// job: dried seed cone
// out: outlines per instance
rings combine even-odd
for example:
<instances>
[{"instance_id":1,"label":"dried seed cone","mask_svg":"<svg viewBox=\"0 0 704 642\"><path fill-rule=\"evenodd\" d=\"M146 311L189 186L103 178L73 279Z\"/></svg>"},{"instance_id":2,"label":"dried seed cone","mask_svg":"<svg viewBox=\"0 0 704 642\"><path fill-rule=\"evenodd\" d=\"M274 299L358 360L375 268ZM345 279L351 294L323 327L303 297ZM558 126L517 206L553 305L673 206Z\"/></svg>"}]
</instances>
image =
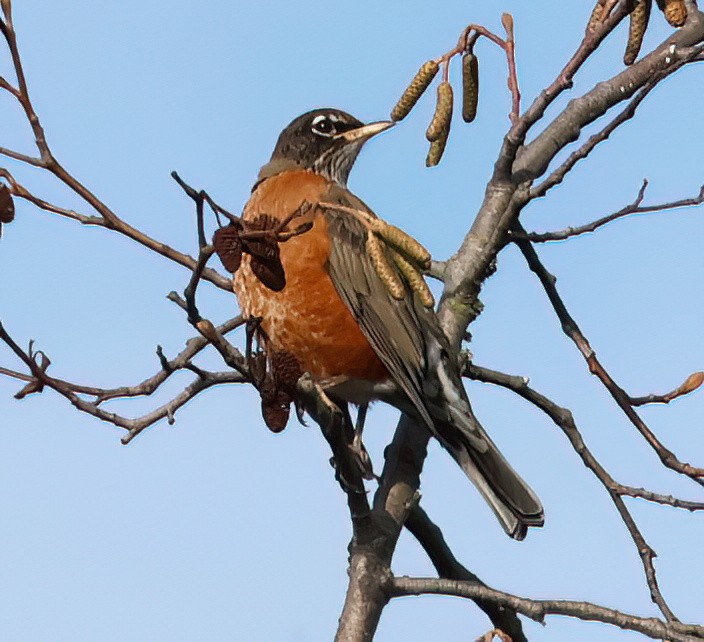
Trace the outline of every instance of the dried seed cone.
<instances>
[{"instance_id":1,"label":"dried seed cone","mask_svg":"<svg viewBox=\"0 0 704 642\"><path fill-rule=\"evenodd\" d=\"M299 361L290 353L286 351L275 351L270 353L271 368L277 388L281 389L292 395L295 395L298 380L303 374Z\"/></svg>"},{"instance_id":2,"label":"dried seed cone","mask_svg":"<svg viewBox=\"0 0 704 642\"><path fill-rule=\"evenodd\" d=\"M687 18L687 11L684 0L665 0L664 5L664 15L670 25L674 27L679 27L683 26Z\"/></svg>"},{"instance_id":3,"label":"dried seed cone","mask_svg":"<svg viewBox=\"0 0 704 642\"><path fill-rule=\"evenodd\" d=\"M437 92L437 100L436 109L430 124L426 131L426 137L428 141L432 142L437 140L449 130L453 109L453 92L451 84L447 81L443 81L438 85Z\"/></svg>"},{"instance_id":4,"label":"dried seed cone","mask_svg":"<svg viewBox=\"0 0 704 642\"><path fill-rule=\"evenodd\" d=\"M479 79L478 58L472 53L466 52L462 57L462 85L463 89L462 106L462 117L465 122L470 123L475 119L477 111L479 86Z\"/></svg>"},{"instance_id":5,"label":"dried seed cone","mask_svg":"<svg viewBox=\"0 0 704 642\"><path fill-rule=\"evenodd\" d=\"M446 131L445 134L436 140L431 142L430 148L426 160L426 167L432 167L438 165L441 159L445 149L448 137L449 131Z\"/></svg>"},{"instance_id":6,"label":"dried seed cone","mask_svg":"<svg viewBox=\"0 0 704 642\"><path fill-rule=\"evenodd\" d=\"M392 110L390 118L394 121L399 121L406 117L418 100L428 87L437 73L439 68L439 64L431 60L423 64Z\"/></svg>"},{"instance_id":7,"label":"dried seed cone","mask_svg":"<svg viewBox=\"0 0 704 642\"><path fill-rule=\"evenodd\" d=\"M651 10L652 0L635 0L633 9L630 15L629 33L626 51L624 55L624 64L628 65L632 65L635 61L641 48L642 43L648 24Z\"/></svg>"},{"instance_id":8,"label":"dried seed cone","mask_svg":"<svg viewBox=\"0 0 704 642\"><path fill-rule=\"evenodd\" d=\"M15 212L14 203L9 188L0 182L0 237L2 233L1 225L12 222L14 220Z\"/></svg>"},{"instance_id":9,"label":"dried seed cone","mask_svg":"<svg viewBox=\"0 0 704 642\"><path fill-rule=\"evenodd\" d=\"M393 268L389 263L385 255L383 245L379 238L371 231L367 233L366 246L366 250L378 275L387 288L393 299L402 300L405 294L405 289L403 283Z\"/></svg>"},{"instance_id":10,"label":"dried seed cone","mask_svg":"<svg viewBox=\"0 0 704 642\"><path fill-rule=\"evenodd\" d=\"M289 419L291 398L284 391L278 390L275 383L271 378L267 378L260 389L261 401L261 408L262 416L266 425L272 432L277 433L283 431L287 424Z\"/></svg>"},{"instance_id":11,"label":"dried seed cone","mask_svg":"<svg viewBox=\"0 0 704 642\"><path fill-rule=\"evenodd\" d=\"M240 267L242 255L242 242L239 235L240 230L232 225L218 229L214 234L212 242L215 250L226 270L234 274Z\"/></svg>"},{"instance_id":12,"label":"dried seed cone","mask_svg":"<svg viewBox=\"0 0 704 642\"><path fill-rule=\"evenodd\" d=\"M416 294L425 308L432 308L434 305L434 298L430 289L420 272L403 256L399 253L394 251L392 256L394 261L412 289Z\"/></svg>"},{"instance_id":13,"label":"dried seed cone","mask_svg":"<svg viewBox=\"0 0 704 642\"><path fill-rule=\"evenodd\" d=\"M374 226L374 231L380 235L384 240L395 249L403 254L422 270L426 270L430 268L431 260L430 252L418 241L401 229L380 219L375 219Z\"/></svg>"}]
</instances>

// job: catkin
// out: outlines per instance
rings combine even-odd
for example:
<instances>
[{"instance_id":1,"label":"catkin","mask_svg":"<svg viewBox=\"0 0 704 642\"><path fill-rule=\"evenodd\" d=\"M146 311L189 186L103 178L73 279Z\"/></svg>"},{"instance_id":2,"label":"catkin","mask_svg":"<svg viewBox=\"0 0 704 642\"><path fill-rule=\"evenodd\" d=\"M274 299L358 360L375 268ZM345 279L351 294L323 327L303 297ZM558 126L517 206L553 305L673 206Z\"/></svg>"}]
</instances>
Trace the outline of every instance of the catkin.
<instances>
[{"instance_id":1,"label":"catkin","mask_svg":"<svg viewBox=\"0 0 704 642\"><path fill-rule=\"evenodd\" d=\"M368 231L366 241L366 250L371 260L373 267L393 298L399 300L403 299L405 294L405 289L403 283L391 265L389 264L384 252L383 244L373 232Z\"/></svg>"},{"instance_id":2,"label":"catkin","mask_svg":"<svg viewBox=\"0 0 704 642\"><path fill-rule=\"evenodd\" d=\"M416 294L424 307L431 308L434 306L434 298L430 289L420 272L403 256L395 250L392 255L394 261L405 278L411 288Z\"/></svg>"},{"instance_id":3,"label":"catkin","mask_svg":"<svg viewBox=\"0 0 704 642\"><path fill-rule=\"evenodd\" d=\"M472 53L466 52L462 57L462 86L463 90L462 107L462 117L465 122L470 123L475 119L477 113L479 84L479 79L478 58Z\"/></svg>"},{"instance_id":4,"label":"catkin","mask_svg":"<svg viewBox=\"0 0 704 642\"><path fill-rule=\"evenodd\" d=\"M431 60L423 64L394 107L391 112L391 119L394 121L399 121L406 117L418 100L428 87L437 73L440 65L435 61Z\"/></svg>"},{"instance_id":5,"label":"catkin","mask_svg":"<svg viewBox=\"0 0 704 642\"><path fill-rule=\"evenodd\" d=\"M390 245L395 249L403 254L422 270L426 270L430 268L431 260L430 252L418 241L401 229L380 219L373 219L373 229L380 236Z\"/></svg>"},{"instance_id":6,"label":"catkin","mask_svg":"<svg viewBox=\"0 0 704 642\"><path fill-rule=\"evenodd\" d=\"M650 15L652 0L635 0L633 9L630 14L629 32L626 50L624 57L624 64L628 65L632 65L635 61L641 48L642 43L648 24Z\"/></svg>"},{"instance_id":7,"label":"catkin","mask_svg":"<svg viewBox=\"0 0 704 642\"><path fill-rule=\"evenodd\" d=\"M588 34L595 32L598 27L600 26L604 18L604 14L603 16L606 0L598 0L598 1L593 10L588 23L586 30Z\"/></svg>"},{"instance_id":8,"label":"catkin","mask_svg":"<svg viewBox=\"0 0 704 642\"><path fill-rule=\"evenodd\" d=\"M453 108L453 92L451 84L447 81L443 81L438 85L437 92L437 100L436 109L429 125L426 131L426 138L431 142L438 140L450 127Z\"/></svg>"},{"instance_id":9,"label":"catkin","mask_svg":"<svg viewBox=\"0 0 704 642\"><path fill-rule=\"evenodd\" d=\"M436 140L431 142L429 150L426 159L426 167L432 167L438 165L441 159L445 149L449 132L446 131L445 134Z\"/></svg>"}]
</instances>

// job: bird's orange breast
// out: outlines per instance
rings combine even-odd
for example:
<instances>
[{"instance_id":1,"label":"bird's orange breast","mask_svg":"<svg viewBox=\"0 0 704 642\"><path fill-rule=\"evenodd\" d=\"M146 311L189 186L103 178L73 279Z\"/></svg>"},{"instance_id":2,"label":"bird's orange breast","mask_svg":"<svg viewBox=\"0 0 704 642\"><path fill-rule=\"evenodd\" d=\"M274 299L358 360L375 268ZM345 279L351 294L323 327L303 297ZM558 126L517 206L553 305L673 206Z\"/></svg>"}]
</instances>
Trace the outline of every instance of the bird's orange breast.
<instances>
[{"instance_id":1,"label":"bird's orange breast","mask_svg":"<svg viewBox=\"0 0 704 642\"><path fill-rule=\"evenodd\" d=\"M377 381L387 378L388 372L361 331L357 322L339 295L329 275L327 268L330 246L335 240L329 237L326 221L321 212L315 210L292 222L293 227L305 221L313 221L313 228L280 244L280 255L286 278L286 286L279 292L274 292L262 284L251 271L249 255L244 255L242 263L233 280L233 287L245 316L263 317L261 324L271 348L288 352L298 360L303 370L320 379L338 376ZM313 204L324 199L330 185L324 177L306 171L288 171L266 179L255 190L245 208L243 218L250 221L262 213L282 221L305 202Z\"/></svg>"}]
</instances>

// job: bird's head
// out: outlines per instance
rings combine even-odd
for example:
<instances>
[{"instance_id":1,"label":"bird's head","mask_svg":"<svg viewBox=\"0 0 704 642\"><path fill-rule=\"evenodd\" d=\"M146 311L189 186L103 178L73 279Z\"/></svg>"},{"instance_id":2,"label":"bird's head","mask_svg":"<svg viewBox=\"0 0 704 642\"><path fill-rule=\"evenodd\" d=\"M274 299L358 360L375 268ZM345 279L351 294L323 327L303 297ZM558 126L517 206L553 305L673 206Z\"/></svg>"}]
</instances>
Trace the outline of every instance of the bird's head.
<instances>
[{"instance_id":1,"label":"bird's head","mask_svg":"<svg viewBox=\"0 0 704 642\"><path fill-rule=\"evenodd\" d=\"M272 167L294 165L320 174L333 181L345 186L352 166L365 142L370 138L392 126L393 122L382 121L364 124L349 114L340 110L327 108L310 111L293 120L280 134L269 164Z\"/></svg>"}]
</instances>

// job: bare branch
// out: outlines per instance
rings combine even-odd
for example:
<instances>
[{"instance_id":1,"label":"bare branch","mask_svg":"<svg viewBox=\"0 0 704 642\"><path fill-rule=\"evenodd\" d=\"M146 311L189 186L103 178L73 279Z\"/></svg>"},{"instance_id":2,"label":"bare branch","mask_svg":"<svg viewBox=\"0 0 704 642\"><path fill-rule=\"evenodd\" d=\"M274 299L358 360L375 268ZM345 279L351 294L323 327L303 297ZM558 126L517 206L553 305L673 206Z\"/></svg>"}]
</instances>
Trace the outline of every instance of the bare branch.
<instances>
[{"instance_id":1,"label":"bare branch","mask_svg":"<svg viewBox=\"0 0 704 642\"><path fill-rule=\"evenodd\" d=\"M51 205L33 195L24 188L18 189L16 195L32 202L42 209L80 222L107 228L116 231L174 262L192 270L195 266L195 259L154 239L128 224L119 217L103 202L78 180L65 170L53 155L48 145L44 130L31 102L12 22L11 20L5 22L3 34L10 50L13 65L18 81L18 89L14 91L6 80L2 87L10 92L17 100L23 109L34 134L36 146L40 154L39 159L4 148L0 148L0 154L31 165L47 169L94 209L100 217L82 216L73 211ZM212 269L204 270L202 277L221 289L229 291L231 287L228 279ZM16 188L20 187L14 182Z\"/></svg>"},{"instance_id":2,"label":"bare branch","mask_svg":"<svg viewBox=\"0 0 704 642\"><path fill-rule=\"evenodd\" d=\"M560 184L579 161L587 158L592 151L601 143L607 140L615 130L634 116L638 107L654 87L662 80L656 76L647 83L631 100L626 107L619 114L597 133L593 135L575 151L538 186L532 189L530 193L531 199L542 197L551 189Z\"/></svg>"},{"instance_id":3,"label":"bare branch","mask_svg":"<svg viewBox=\"0 0 704 642\"><path fill-rule=\"evenodd\" d=\"M445 540L441 530L417 503L411 510L405 523L406 528L411 532L425 550L441 578L467 581L482 586L486 586L479 578L460 563L455 557ZM510 636L511 642L527 642L521 623L513 609L498 605L494 602L478 598L474 600L477 606L486 613L494 626Z\"/></svg>"},{"instance_id":4,"label":"bare branch","mask_svg":"<svg viewBox=\"0 0 704 642\"><path fill-rule=\"evenodd\" d=\"M585 466L591 470L606 489L628 529L635 544L642 563L653 602L658 605L669 622L676 619L662 596L657 580L653 560L656 554L643 537L623 501L622 496L627 495L690 510L703 510L704 506L700 503L681 500L639 489L621 485L613 479L587 447L575 423L571 412L529 387L525 378L510 375L468 364L466 370L469 377L507 387L545 412L564 433L575 451L581 458Z\"/></svg>"},{"instance_id":5,"label":"bare branch","mask_svg":"<svg viewBox=\"0 0 704 642\"><path fill-rule=\"evenodd\" d=\"M704 186L701 187L698 195L692 198L682 199L661 204L645 206L641 206L648 183L647 178L642 185L635 200L630 204L617 211L584 225L576 227L570 227L560 231L543 233L529 232L523 238L533 242L560 241L571 237L593 232L599 228L613 221L630 215L671 210L679 208L697 206L704 203Z\"/></svg>"},{"instance_id":6,"label":"bare branch","mask_svg":"<svg viewBox=\"0 0 704 642\"><path fill-rule=\"evenodd\" d=\"M446 595L476 599L490 600L516 611L538 622L542 623L547 615L564 615L587 621L594 621L613 625L623 629L641 633L650 638L675 642L693 642L704 638L704 627L682 624L678 622L665 622L656 618L643 618L591 603L565 600L534 600L520 597L470 582L444 579L396 577L389 580L387 589L392 597L429 594Z\"/></svg>"},{"instance_id":7,"label":"bare branch","mask_svg":"<svg viewBox=\"0 0 704 642\"><path fill-rule=\"evenodd\" d=\"M682 462L668 449L661 442L633 408L628 394L618 386L598 360L594 351L574 320L567 310L557 291L555 277L545 269L531 243L520 238L526 234L520 223L516 223L514 228L517 233L516 243L523 254L530 268L538 277L561 323L563 331L575 343L588 365L591 373L597 376L610 393L618 405L656 453L665 466L689 477L700 485L704 485L704 469Z\"/></svg>"},{"instance_id":8,"label":"bare branch","mask_svg":"<svg viewBox=\"0 0 704 642\"><path fill-rule=\"evenodd\" d=\"M578 138L583 127L595 121L616 105L629 99L642 89L662 80L696 58L703 50L694 46L704 40L704 16L699 12L694 12L685 26L673 34L652 52L608 81L600 83L593 89L582 96L573 100L525 149L513 168L514 179L519 182L532 180L543 174L556 154L568 144ZM621 6L627 6L629 2L622 2Z\"/></svg>"},{"instance_id":9,"label":"bare branch","mask_svg":"<svg viewBox=\"0 0 704 642\"><path fill-rule=\"evenodd\" d=\"M11 337L0 322L0 337L11 349L30 369L31 375L26 375L4 368L0 369L0 373L29 383L34 388L27 392L40 392L44 386L52 389L67 399L78 410L128 431L121 441L126 444L145 429L165 418L173 425L175 412L204 390L219 384L248 382L249 378L235 372L210 372L198 369L198 377L181 392L169 401L141 417L129 418L101 409L100 404L107 399L150 394L160 386L170 373L164 374L160 373L136 386L111 389L104 389L79 385L46 375L46 368L37 364L31 353L26 353ZM182 368L191 369L183 354L198 349L198 344L193 343L172 362L178 364L183 361ZM88 401L79 395L83 394L96 397L95 401ZM231 321L221 326L226 328L232 325Z\"/></svg>"}]
</instances>

